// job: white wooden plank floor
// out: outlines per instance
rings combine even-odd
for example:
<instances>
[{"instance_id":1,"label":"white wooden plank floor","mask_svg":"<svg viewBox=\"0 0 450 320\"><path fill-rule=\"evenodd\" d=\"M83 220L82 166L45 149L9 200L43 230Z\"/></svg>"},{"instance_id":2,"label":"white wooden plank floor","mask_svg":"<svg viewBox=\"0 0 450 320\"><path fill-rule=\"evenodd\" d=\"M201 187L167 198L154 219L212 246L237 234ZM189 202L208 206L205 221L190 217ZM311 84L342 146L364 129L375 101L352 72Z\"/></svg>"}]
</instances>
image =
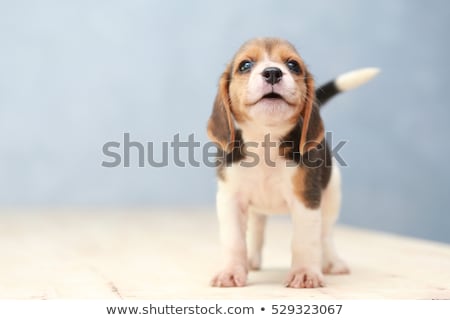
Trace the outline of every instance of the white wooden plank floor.
<instances>
[{"instance_id":1,"label":"white wooden plank floor","mask_svg":"<svg viewBox=\"0 0 450 320\"><path fill-rule=\"evenodd\" d=\"M352 269L352 274L343 276L326 276L327 286L319 289L288 289L281 285L288 271L290 256L289 244L291 227L287 219L271 218L268 224L267 237L262 271L250 273L248 286L244 288L210 288L209 281L220 262L217 226L214 210L198 209L124 209L16 210L1 209L0 214L0 298L27 299L83 298L157 299L162 298L195 299L212 298L221 299L262 298L285 299L334 298L405 299L450 299L450 245L435 243L344 227L340 227L336 232L338 249Z\"/></svg>"}]
</instances>

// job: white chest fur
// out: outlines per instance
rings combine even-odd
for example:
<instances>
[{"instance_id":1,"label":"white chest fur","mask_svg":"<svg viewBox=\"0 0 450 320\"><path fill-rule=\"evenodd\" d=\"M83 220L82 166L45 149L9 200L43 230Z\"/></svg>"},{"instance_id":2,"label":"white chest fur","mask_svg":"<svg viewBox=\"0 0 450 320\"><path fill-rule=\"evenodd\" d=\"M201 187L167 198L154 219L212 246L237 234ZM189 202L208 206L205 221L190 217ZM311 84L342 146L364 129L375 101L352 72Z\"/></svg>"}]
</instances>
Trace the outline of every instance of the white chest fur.
<instances>
[{"instance_id":1,"label":"white chest fur","mask_svg":"<svg viewBox=\"0 0 450 320\"><path fill-rule=\"evenodd\" d=\"M219 182L219 187L227 189L227 192L233 193L239 200L239 204L245 209L249 208L258 212L268 214L288 212L289 191L292 190L292 176L296 168L284 158L279 156L279 150L277 145L270 148L262 147L260 143L258 146L246 148L249 155L240 162L236 162L225 168L225 182Z\"/></svg>"}]
</instances>

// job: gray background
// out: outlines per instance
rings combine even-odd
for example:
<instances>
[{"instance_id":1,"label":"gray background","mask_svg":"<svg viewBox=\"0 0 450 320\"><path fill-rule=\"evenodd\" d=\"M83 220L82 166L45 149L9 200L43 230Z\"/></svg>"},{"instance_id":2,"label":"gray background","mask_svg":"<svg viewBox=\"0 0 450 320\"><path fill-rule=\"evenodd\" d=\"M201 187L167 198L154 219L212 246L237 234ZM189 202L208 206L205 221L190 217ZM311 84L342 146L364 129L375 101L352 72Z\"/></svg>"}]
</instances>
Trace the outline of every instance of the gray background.
<instances>
[{"instance_id":1,"label":"gray background","mask_svg":"<svg viewBox=\"0 0 450 320\"><path fill-rule=\"evenodd\" d=\"M213 1L1 1L0 6L0 197L1 206L69 206L214 205L215 169L200 167L137 168L137 161L129 168L102 168L101 162L108 159L101 152L106 141L122 141L124 132L129 132L132 140L155 143L156 157L161 156L161 141L170 141L177 132L185 140L192 132L200 142L206 142L205 127L220 74L226 63L243 41L256 36L280 36L295 44L319 83L348 70L368 66L379 66L383 73L368 85L336 98L323 112L327 130L334 132L334 140L350 140L341 153L349 166L343 169L344 185L344 201L341 221L350 224L450 242L450 222L448 148L450 109L448 103L450 5L448 1Z\"/></svg>"}]
</instances>

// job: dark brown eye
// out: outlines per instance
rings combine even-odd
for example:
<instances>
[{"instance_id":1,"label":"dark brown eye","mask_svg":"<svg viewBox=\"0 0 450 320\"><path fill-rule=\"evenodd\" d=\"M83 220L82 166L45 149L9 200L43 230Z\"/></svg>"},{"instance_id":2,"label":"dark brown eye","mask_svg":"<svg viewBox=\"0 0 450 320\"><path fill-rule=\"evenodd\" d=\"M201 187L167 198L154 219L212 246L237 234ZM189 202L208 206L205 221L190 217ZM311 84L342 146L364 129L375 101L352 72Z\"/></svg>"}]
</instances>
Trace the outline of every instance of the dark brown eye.
<instances>
[{"instance_id":1,"label":"dark brown eye","mask_svg":"<svg viewBox=\"0 0 450 320\"><path fill-rule=\"evenodd\" d=\"M249 60L243 60L239 65L238 69L240 73L245 73L249 71L253 66L253 62Z\"/></svg>"},{"instance_id":2,"label":"dark brown eye","mask_svg":"<svg viewBox=\"0 0 450 320\"><path fill-rule=\"evenodd\" d=\"M296 74L300 74L301 73L301 69L300 66L298 62L294 60L288 60L286 63L286 65L290 71L291 71Z\"/></svg>"}]
</instances>

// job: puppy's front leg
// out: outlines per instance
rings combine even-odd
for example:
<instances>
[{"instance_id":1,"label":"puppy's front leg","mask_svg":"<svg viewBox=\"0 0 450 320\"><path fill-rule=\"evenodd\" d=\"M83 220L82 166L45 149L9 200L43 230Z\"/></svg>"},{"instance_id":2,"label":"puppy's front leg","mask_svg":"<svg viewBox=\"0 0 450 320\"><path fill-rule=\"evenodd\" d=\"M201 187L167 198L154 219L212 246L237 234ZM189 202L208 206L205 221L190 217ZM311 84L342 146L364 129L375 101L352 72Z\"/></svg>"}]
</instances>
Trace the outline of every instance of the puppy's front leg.
<instances>
[{"instance_id":1,"label":"puppy's front leg","mask_svg":"<svg viewBox=\"0 0 450 320\"><path fill-rule=\"evenodd\" d=\"M219 221L220 235L224 258L224 268L214 276L211 282L211 286L224 287L238 287L245 286L248 272L247 265L247 255L245 237L247 218L247 208L243 206L238 196L219 186L217 197L217 210Z\"/></svg>"},{"instance_id":2,"label":"puppy's front leg","mask_svg":"<svg viewBox=\"0 0 450 320\"><path fill-rule=\"evenodd\" d=\"M286 282L286 287L297 288L313 288L325 285L321 269L321 215L320 208L312 209L305 207L303 203L297 199L292 201L291 210L293 225L292 254L292 266Z\"/></svg>"}]
</instances>

